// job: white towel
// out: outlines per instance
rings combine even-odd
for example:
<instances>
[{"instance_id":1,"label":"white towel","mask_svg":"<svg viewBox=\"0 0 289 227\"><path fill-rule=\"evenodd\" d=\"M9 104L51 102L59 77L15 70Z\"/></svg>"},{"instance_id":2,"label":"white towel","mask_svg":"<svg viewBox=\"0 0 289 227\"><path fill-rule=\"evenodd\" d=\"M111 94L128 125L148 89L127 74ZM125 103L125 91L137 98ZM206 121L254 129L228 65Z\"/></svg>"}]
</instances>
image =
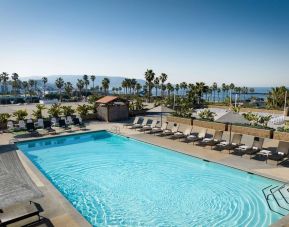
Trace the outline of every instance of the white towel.
<instances>
[{"instance_id":1,"label":"white towel","mask_svg":"<svg viewBox=\"0 0 289 227\"><path fill-rule=\"evenodd\" d=\"M205 138L201 141L206 142L208 142L213 140L213 138Z\"/></svg>"},{"instance_id":2,"label":"white towel","mask_svg":"<svg viewBox=\"0 0 289 227\"><path fill-rule=\"evenodd\" d=\"M183 133L181 132L177 132L173 135L183 135Z\"/></svg>"},{"instance_id":3,"label":"white towel","mask_svg":"<svg viewBox=\"0 0 289 227\"><path fill-rule=\"evenodd\" d=\"M245 145L243 145L238 148L242 150L247 150L249 147Z\"/></svg>"},{"instance_id":4,"label":"white towel","mask_svg":"<svg viewBox=\"0 0 289 227\"><path fill-rule=\"evenodd\" d=\"M258 153L265 155L270 155L272 152L268 150L262 150Z\"/></svg>"},{"instance_id":5,"label":"white towel","mask_svg":"<svg viewBox=\"0 0 289 227\"><path fill-rule=\"evenodd\" d=\"M219 143L221 144L219 145L225 146L229 144L228 142L224 141L223 141Z\"/></svg>"}]
</instances>

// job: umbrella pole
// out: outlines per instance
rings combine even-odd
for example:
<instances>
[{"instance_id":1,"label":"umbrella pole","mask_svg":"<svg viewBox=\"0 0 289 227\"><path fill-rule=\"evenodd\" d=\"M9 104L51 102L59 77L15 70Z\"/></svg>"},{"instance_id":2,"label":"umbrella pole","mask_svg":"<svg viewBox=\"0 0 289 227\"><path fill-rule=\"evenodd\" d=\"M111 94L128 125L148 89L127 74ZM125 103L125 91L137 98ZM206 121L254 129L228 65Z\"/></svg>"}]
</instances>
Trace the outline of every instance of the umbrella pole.
<instances>
[{"instance_id":1,"label":"umbrella pole","mask_svg":"<svg viewBox=\"0 0 289 227\"><path fill-rule=\"evenodd\" d=\"M230 123L230 128L229 141L230 145L231 143L231 139L232 127L232 123Z\"/></svg>"},{"instance_id":2,"label":"umbrella pole","mask_svg":"<svg viewBox=\"0 0 289 227\"><path fill-rule=\"evenodd\" d=\"M161 113L161 127L162 125L162 111Z\"/></svg>"}]
</instances>

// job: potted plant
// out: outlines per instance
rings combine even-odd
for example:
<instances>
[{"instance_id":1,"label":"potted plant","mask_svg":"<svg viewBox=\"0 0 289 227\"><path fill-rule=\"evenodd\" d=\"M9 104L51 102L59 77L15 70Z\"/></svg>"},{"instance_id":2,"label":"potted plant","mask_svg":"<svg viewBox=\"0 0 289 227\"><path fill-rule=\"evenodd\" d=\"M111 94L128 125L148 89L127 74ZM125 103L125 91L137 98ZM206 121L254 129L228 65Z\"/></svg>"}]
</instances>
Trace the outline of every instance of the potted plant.
<instances>
[{"instance_id":1,"label":"potted plant","mask_svg":"<svg viewBox=\"0 0 289 227\"><path fill-rule=\"evenodd\" d=\"M7 128L7 124L8 120L9 119L11 115L7 113L0 113L0 129L5 129Z\"/></svg>"},{"instance_id":2,"label":"potted plant","mask_svg":"<svg viewBox=\"0 0 289 227\"><path fill-rule=\"evenodd\" d=\"M53 117L58 118L59 118L59 117L62 113L62 109L60 104L55 103L55 104L52 105L48 110L48 114Z\"/></svg>"},{"instance_id":3,"label":"potted plant","mask_svg":"<svg viewBox=\"0 0 289 227\"><path fill-rule=\"evenodd\" d=\"M13 115L16 119L17 121L24 120L28 115L27 111L25 110L18 110L14 112Z\"/></svg>"},{"instance_id":4,"label":"potted plant","mask_svg":"<svg viewBox=\"0 0 289 227\"><path fill-rule=\"evenodd\" d=\"M37 104L36 107L38 109L34 110L33 111L32 115L36 118L34 119L39 119L43 118L43 113L42 111L46 109L45 105L41 104Z\"/></svg>"},{"instance_id":5,"label":"potted plant","mask_svg":"<svg viewBox=\"0 0 289 227\"><path fill-rule=\"evenodd\" d=\"M88 114L91 109L91 106L84 104L82 105L78 105L76 109L81 118L86 119L86 118Z\"/></svg>"},{"instance_id":6,"label":"potted plant","mask_svg":"<svg viewBox=\"0 0 289 227\"><path fill-rule=\"evenodd\" d=\"M62 111L62 112L65 117L70 116L72 116L75 112L75 110L71 107L73 106L63 106L61 107Z\"/></svg>"}]
</instances>

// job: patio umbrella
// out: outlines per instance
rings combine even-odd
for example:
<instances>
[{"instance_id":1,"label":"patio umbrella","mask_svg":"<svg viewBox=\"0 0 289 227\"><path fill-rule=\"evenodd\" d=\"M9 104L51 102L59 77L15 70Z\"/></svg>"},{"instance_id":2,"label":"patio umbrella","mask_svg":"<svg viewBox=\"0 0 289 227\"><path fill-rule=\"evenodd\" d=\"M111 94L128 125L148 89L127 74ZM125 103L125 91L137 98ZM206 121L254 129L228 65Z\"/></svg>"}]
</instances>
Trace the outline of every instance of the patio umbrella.
<instances>
[{"instance_id":1,"label":"patio umbrella","mask_svg":"<svg viewBox=\"0 0 289 227\"><path fill-rule=\"evenodd\" d=\"M241 114L230 111L231 112L228 112L216 120L216 122L225 123L230 125L230 133L229 142L231 142L231 136L232 124L250 124L250 122L246 119Z\"/></svg>"},{"instance_id":2,"label":"patio umbrella","mask_svg":"<svg viewBox=\"0 0 289 227\"><path fill-rule=\"evenodd\" d=\"M155 107L147 111L149 113L160 113L161 115L161 125L162 123L162 114L165 113L172 113L176 112L174 110L162 105Z\"/></svg>"}]
</instances>

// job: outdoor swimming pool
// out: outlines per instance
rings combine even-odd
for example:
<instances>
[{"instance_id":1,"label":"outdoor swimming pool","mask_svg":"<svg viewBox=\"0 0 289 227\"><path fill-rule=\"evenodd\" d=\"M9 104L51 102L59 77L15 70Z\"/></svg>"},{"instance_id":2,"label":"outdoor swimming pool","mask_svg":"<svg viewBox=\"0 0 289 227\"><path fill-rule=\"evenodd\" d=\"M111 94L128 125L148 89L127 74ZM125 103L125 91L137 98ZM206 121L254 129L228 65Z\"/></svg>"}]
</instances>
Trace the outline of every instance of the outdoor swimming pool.
<instances>
[{"instance_id":1,"label":"outdoor swimming pool","mask_svg":"<svg viewBox=\"0 0 289 227\"><path fill-rule=\"evenodd\" d=\"M77 135L73 135L56 138L51 138L19 143L18 147L58 189L85 218L94 226L251 226L267 226L281 218L282 216L270 211L262 193L262 188L271 185L282 185L279 182L224 166L185 155L166 149L103 131Z\"/></svg>"}]
</instances>

